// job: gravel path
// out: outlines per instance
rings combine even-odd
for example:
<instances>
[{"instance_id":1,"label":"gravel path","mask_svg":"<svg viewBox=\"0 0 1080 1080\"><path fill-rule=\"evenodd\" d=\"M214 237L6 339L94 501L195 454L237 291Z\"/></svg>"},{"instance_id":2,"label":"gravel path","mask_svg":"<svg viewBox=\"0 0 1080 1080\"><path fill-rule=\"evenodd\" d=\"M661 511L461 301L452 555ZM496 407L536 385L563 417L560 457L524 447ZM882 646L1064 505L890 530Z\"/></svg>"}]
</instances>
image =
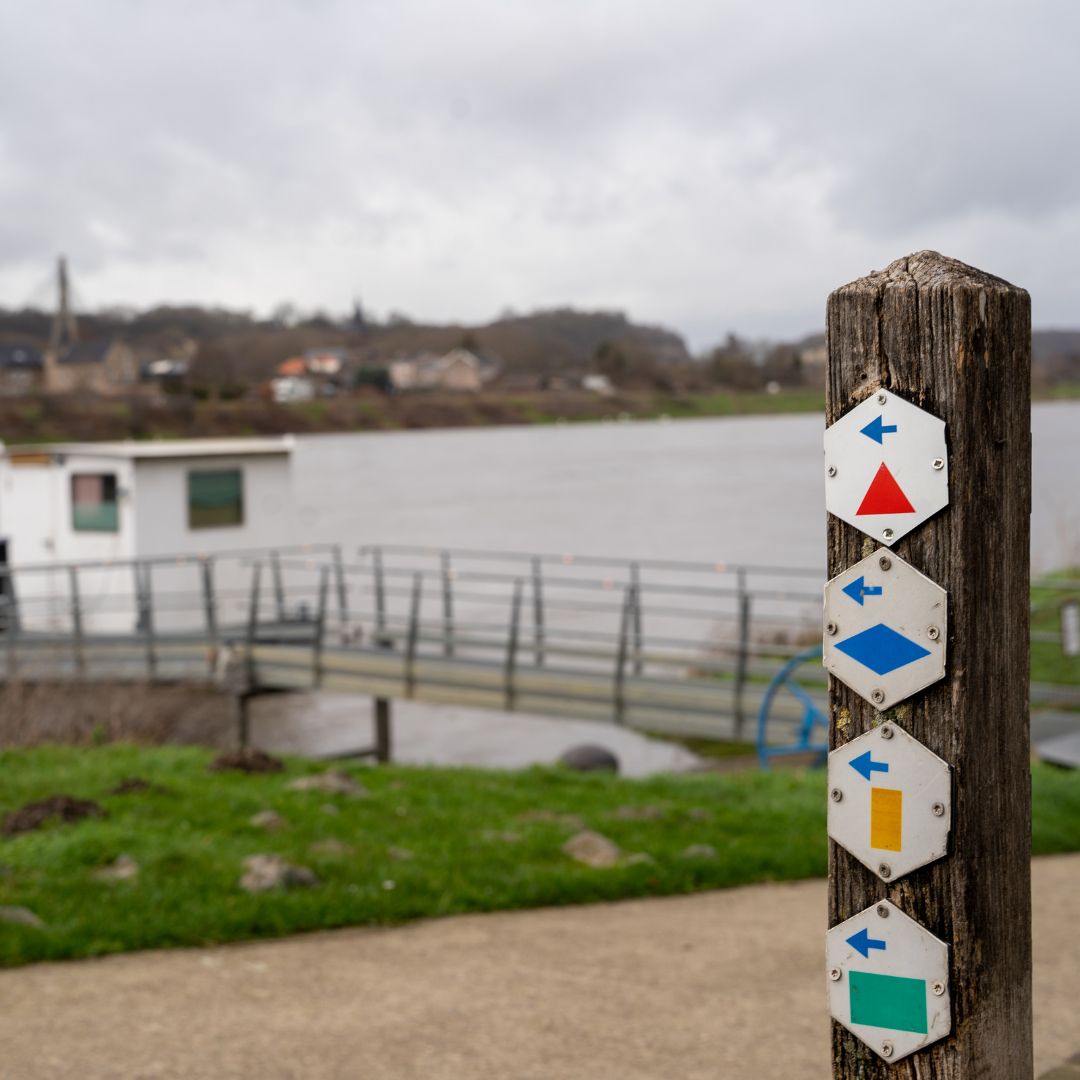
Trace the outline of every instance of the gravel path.
<instances>
[{"instance_id":1,"label":"gravel path","mask_svg":"<svg viewBox=\"0 0 1080 1080\"><path fill-rule=\"evenodd\" d=\"M139 1078L439 1080L711 1080L826 1080L829 1054L822 961L826 885L817 881L752 887L681 898L444 919L391 930L348 930L251 945L138 954L95 961L37 966L0 973L0 1076L3 1080ZM1037 1074L1062 1062L1080 1047L1075 1011L1080 984L1080 855L1035 861L1035 990Z\"/></svg>"}]
</instances>

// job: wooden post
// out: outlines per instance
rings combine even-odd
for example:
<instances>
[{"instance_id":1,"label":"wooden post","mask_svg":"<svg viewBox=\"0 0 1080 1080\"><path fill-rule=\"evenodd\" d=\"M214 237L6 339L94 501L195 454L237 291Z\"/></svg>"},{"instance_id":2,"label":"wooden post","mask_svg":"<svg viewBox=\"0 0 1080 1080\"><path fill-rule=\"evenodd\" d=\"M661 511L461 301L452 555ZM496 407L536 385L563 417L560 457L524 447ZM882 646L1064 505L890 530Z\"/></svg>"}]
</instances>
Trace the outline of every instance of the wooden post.
<instances>
[{"instance_id":1,"label":"wooden post","mask_svg":"<svg viewBox=\"0 0 1080 1080\"><path fill-rule=\"evenodd\" d=\"M840 1080L1019 1080L1033 1076L1031 993L1030 813L1029 719L1030 303L1027 291L933 252L919 252L835 291L828 299L827 424L831 423L881 387L944 419L949 451L949 506L895 544L895 552L946 590L949 604L946 678L883 714L834 678L830 678L830 747L844 745L888 716L953 767L953 822L948 856L888 886L835 843L829 843L829 926L834 926L885 897L950 946L952 1035L891 1066L835 1022L833 1026L833 1075ZM835 576L879 547L857 530L830 515L828 523L828 575Z\"/></svg>"},{"instance_id":2,"label":"wooden post","mask_svg":"<svg viewBox=\"0 0 1080 1080\"><path fill-rule=\"evenodd\" d=\"M389 764L392 759L392 720L390 699L377 697L374 701L375 755L377 761L381 764Z\"/></svg>"}]
</instances>

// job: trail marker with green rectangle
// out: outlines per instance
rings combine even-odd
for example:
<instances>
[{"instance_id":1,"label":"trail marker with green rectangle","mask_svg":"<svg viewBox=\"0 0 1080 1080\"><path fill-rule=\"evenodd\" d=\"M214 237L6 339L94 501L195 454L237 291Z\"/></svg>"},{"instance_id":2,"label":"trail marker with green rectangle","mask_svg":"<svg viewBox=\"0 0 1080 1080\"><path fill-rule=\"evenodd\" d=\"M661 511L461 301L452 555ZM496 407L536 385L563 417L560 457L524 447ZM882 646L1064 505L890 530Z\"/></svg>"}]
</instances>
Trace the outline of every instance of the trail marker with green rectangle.
<instances>
[{"instance_id":1,"label":"trail marker with green rectangle","mask_svg":"<svg viewBox=\"0 0 1080 1080\"><path fill-rule=\"evenodd\" d=\"M947 946L888 900L883 900L827 932L826 947L830 1009L832 1016L884 1059L893 1063L950 1034L951 1018Z\"/></svg>"}]
</instances>

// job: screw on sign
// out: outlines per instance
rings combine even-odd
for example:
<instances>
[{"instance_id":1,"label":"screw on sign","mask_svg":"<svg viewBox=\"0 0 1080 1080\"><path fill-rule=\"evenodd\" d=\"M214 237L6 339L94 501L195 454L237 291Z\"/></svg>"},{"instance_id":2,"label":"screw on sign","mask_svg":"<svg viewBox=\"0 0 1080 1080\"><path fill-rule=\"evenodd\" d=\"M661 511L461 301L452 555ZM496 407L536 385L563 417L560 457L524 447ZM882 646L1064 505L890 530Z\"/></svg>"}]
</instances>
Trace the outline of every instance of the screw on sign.
<instances>
[{"instance_id":1,"label":"screw on sign","mask_svg":"<svg viewBox=\"0 0 1080 1080\"><path fill-rule=\"evenodd\" d=\"M945 670L947 618L947 596L945 591L898 556L880 549L826 583L824 591L825 634L823 641L823 665L834 675L882 711L943 678Z\"/></svg>"},{"instance_id":2,"label":"screw on sign","mask_svg":"<svg viewBox=\"0 0 1080 1080\"><path fill-rule=\"evenodd\" d=\"M892 881L946 855L951 824L951 781L949 765L893 722L875 728L830 753L828 764L829 805L828 810L828 835L884 881Z\"/></svg>"},{"instance_id":3,"label":"screw on sign","mask_svg":"<svg viewBox=\"0 0 1080 1080\"><path fill-rule=\"evenodd\" d=\"M826 935L826 963L830 1011L832 1016L885 1060L893 1063L949 1035L951 1028L948 946L885 899L829 930Z\"/></svg>"},{"instance_id":4,"label":"screw on sign","mask_svg":"<svg viewBox=\"0 0 1080 1080\"><path fill-rule=\"evenodd\" d=\"M945 422L888 391L878 391L825 430L824 443L826 467L826 505L828 512L889 546L946 506L949 500Z\"/></svg>"}]
</instances>

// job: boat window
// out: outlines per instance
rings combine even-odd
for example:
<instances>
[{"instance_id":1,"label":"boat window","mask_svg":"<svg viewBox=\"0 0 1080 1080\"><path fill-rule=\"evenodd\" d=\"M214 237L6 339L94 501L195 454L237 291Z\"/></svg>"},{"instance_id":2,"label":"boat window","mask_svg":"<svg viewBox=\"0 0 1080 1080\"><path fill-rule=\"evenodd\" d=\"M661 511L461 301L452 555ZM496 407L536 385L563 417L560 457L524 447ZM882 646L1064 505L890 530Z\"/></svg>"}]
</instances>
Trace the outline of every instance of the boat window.
<instances>
[{"instance_id":1,"label":"boat window","mask_svg":"<svg viewBox=\"0 0 1080 1080\"><path fill-rule=\"evenodd\" d=\"M188 519L190 529L200 528L238 526L243 524L243 497L242 472L238 469L188 472Z\"/></svg>"},{"instance_id":2,"label":"boat window","mask_svg":"<svg viewBox=\"0 0 1080 1080\"><path fill-rule=\"evenodd\" d=\"M72 511L72 526L74 531L117 532L119 527L119 511L117 497L117 476L111 473L99 474L76 473L71 475Z\"/></svg>"}]
</instances>

